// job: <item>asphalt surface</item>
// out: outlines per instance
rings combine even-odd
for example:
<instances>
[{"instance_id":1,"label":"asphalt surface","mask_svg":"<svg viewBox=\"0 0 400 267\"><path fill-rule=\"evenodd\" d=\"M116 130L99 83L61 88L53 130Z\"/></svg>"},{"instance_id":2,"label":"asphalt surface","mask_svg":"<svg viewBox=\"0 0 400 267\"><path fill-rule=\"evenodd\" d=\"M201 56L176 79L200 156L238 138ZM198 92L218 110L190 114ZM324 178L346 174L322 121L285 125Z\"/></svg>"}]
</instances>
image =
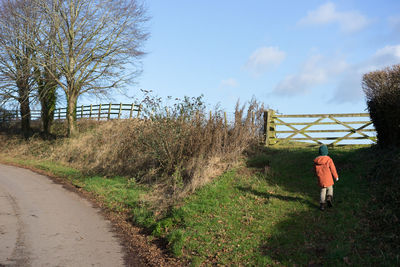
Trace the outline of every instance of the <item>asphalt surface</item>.
<instances>
[{"instance_id":1,"label":"asphalt surface","mask_svg":"<svg viewBox=\"0 0 400 267\"><path fill-rule=\"evenodd\" d=\"M60 185L53 182L47 177L32 172L28 170L0 164L0 266L124 266L124 260L123 249L118 239L112 231L111 223L102 217L99 209L94 208L87 200L81 198L76 194L65 189Z\"/></svg>"}]
</instances>

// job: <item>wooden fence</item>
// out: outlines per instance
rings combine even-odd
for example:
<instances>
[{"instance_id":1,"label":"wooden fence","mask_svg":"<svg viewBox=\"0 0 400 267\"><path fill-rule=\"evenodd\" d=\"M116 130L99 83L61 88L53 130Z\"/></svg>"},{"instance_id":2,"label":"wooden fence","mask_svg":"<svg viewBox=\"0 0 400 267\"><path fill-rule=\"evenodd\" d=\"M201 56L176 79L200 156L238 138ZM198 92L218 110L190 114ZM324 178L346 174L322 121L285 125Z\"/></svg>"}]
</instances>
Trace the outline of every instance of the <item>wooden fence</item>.
<instances>
[{"instance_id":1,"label":"wooden fence","mask_svg":"<svg viewBox=\"0 0 400 267\"><path fill-rule=\"evenodd\" d=\"M108 104L86 105L77 106L76 111L76 118L79 119L85 118L90 119L102 120L119 119L125 118L126 119L130 119L134 117L139 117L142 109L142 105L130 104L125 104L121 103L117 104L107 103ZM0 110L0 122L9 122L19 120L20 118L19 110L9 111L11 110ZM54 114L54 120L65 120L67 108L56 108ZM41 114L40 110L31 110L31 120L38 120L41 118Z\"/></svg>"},{"instance_id":2,"label":"wooden fence","mask_svg":"<svg viewBox=\"0 0 400 267\"><path fill-rule=\"evenodd\" d=\"M318 144L328 144L334 146L346 140L367 140L370 142L376 142L376 132L373 127L368 113L324 114L285 115L278 114L273 110L268 110L264 112L264 123L265 145L270 146L287 141L310 142ZM319 134L323 136L315 136ZM358 125L353 127L352 125Z\"/></svg>"}]
</instances>

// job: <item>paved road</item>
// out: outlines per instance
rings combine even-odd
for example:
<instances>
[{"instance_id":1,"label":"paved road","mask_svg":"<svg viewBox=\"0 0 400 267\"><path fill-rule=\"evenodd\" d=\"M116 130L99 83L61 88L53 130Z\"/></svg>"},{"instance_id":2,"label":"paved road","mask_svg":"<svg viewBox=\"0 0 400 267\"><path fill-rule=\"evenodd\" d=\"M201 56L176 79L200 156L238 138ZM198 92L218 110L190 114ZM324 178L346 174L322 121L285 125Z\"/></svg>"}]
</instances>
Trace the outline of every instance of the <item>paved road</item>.
<instances>
[{"instance_id":1,"label":"paved road","mask_svg":"<svg viewBox=\"0 0 400 267\"><path fill-rule=\"evenodd\" d=\"M93 208L91 204L74 193L66 190L60 185L54 183L48 178L23 169L0 164L0 266L120 266L124 265L122 248L118 240L111 231L111 224L100 216L98 209Z\"/></svg>"}]
</instances>

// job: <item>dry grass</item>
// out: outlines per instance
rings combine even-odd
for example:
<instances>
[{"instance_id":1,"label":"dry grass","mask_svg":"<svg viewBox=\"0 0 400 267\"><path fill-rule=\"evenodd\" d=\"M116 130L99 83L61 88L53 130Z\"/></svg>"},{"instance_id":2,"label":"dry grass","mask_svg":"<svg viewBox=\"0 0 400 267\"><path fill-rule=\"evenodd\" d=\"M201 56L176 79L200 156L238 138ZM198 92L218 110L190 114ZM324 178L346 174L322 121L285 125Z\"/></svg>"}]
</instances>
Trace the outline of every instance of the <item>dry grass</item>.
<instances>
[{"instance_id":1,"label":"dry grass","mask_svg":"<svg viewBox=\"0 0 400 267\"><path fill-rule=\"evenodd\" d=\"M115 120L106 122L84 121L79 122L80 134L73 138L59 138L51 141L33 137L27 141L9 137L5 140L7 153L23 156L31 156L53 160L81 170L88 175L121 176L154 186L153 194L148 196L153 202L157 202L160 207L167 205L200 187L219 175L238 162L245 150L258 143L263 123L262 114L263 106L252 100L247 107L236 105L234 122L229 123L225 120L223 112L216 110L210 113L206 112L203 105L190 99L184 101L171 107L159 107L150 111L145 119L121 120ZM64 131L62 125L54 125L55 129L60 132Z\"/></svg>"}]
</instances>

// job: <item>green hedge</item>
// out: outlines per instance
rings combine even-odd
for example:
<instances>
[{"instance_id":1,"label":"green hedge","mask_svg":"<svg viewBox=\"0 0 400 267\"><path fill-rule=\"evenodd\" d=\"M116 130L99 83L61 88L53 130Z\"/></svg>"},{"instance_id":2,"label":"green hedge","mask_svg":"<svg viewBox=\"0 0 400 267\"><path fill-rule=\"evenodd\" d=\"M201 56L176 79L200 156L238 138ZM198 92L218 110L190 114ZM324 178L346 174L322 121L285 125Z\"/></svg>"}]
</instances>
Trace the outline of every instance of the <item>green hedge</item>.
<instances>
[{"instance_id":1,"label":"green hedge","mask_svg":"<svg viewBox=\"0 0 400 267\"><path fill-rule=\"evenodd\" d=\"M378 144L383 147L400 147L400 65L396 65L380 70L368 73L363 76L362 86L366 96L368 108L372 121L377 132Z\"/></svg>"}]
</instances>

